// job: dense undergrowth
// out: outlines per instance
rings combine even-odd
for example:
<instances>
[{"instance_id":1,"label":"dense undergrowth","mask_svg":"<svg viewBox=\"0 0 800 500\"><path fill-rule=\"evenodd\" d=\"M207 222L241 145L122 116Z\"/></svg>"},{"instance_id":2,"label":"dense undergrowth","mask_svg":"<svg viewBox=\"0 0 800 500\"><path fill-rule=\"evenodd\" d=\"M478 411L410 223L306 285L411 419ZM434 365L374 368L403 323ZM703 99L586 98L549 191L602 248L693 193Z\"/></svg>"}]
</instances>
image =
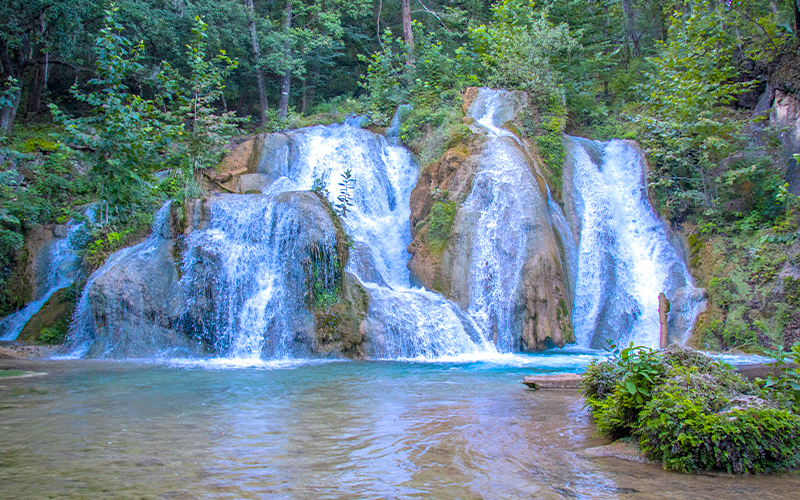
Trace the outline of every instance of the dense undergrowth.
<instances>
[{"instance_id":1,"label":"dense undergrowth","mask_svg":"<svg viewBox=\"0 0 800 500\"><path fill-rule=\"evenodd\" d=\"M634 346L623 349L612 346L610 359L601 362L593 361L583 376L582 390L597 425L598 433L613 439L631 436L637 438L642 452L651 459L662 461L664 467L689 472L704 470L720 470L735 474L784 471L800 467L800 370L789 369L783 361L800 361L800 343L787 355L777 361L778 374L752 384L723 364L695 351L674 345L662 352Z\"/></svg>"}]
</instances>

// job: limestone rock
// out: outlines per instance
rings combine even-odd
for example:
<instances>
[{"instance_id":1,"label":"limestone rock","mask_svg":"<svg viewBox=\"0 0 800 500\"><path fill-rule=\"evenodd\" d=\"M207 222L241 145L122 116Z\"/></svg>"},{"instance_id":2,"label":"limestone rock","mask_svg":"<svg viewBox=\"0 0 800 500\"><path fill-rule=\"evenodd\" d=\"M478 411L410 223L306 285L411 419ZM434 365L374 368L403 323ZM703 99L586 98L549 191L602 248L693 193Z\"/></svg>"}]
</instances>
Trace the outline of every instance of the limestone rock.
<instances>
[{"instance_id":1,"label":"limestone rock","mask_svg":"<svg viewBox=\"0 0 800 500\"><path fill-rule=\"evenodd\" d=\"M480 257L474 254L482 216L488 210L510 210L507 215L522 219L512 227L503 227L501 232L526 243L521 247L511 245L496 248L497 255L506 254L503 259L520 262L517 277L494 278L506 284L510 280L517 280L516 288L510 292L513 303L510 319L514 348L524 351L540 350L553 345L561 346L574 340L571 318L571 301L564 259L551 219L547 187L527 144L518 137L487 137L486 129L475 121L468 126L474 133L446 151L440 160L429 165L422 173L411 195L410 223L413 240L408 248L411 258L408 263L413 283L442 294L466 311L473 306L475 279L471 272ZM496 197L495 168L509 162L519 165L521 174L526 180L513 187L521 189L518 200L525 200L514 208L491 208ZM511 94L492 115L499 127L514 119L519 111L518 107L526 102L525 95ZM449 224L446 235L434 234L443 224L436 212L436 204L455 206L455 215L443 225ZM465 111L488 106L479 96L479 89L468 89L465 95ZM480 244L499 245L492 237ZM507 222L502 214L497 221ZM496 338L496 332L484 332Z\"/></svg>"},{"instance_id":2,"label":"limestone rock","mask_svg":"<svg viewBox=\"0 0 800 500\"><path fill-rule=\"evenodd\" d=\"M173 240L167 239L157 242L145 252L133 252L120 259L91 285L88 298L96 331L94 341L88 354L92 356L117 357L144 357L167 351L195 355L203 353L203 346L188 337L177 327L183 311L184 295L179 283L179 270L172 253Z\"/></svg>"}]
</instances>

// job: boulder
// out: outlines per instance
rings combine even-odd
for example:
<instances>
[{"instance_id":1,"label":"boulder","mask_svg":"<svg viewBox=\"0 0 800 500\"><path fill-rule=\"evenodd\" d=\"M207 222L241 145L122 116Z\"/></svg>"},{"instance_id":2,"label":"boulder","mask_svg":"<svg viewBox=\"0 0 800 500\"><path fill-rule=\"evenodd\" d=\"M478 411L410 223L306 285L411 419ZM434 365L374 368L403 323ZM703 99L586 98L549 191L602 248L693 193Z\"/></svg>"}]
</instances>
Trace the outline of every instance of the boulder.
<instances>
[{"instance_id":1,"label":"boulder","mask_svg":"<svg viewBox=\"0 0 800 500\"><path fill-rule=\"evenodd\" d=\"M185 301L181 286L179 269L173 255L174 239L160 239L147 241L117 260L93 281L88 291L88 301L95 330L95 337L88 354L92 356L113 357L146 357L164 353L199 355L204 351L203 346L186 335L179 327Z\"/></svg>"}]
</instances>

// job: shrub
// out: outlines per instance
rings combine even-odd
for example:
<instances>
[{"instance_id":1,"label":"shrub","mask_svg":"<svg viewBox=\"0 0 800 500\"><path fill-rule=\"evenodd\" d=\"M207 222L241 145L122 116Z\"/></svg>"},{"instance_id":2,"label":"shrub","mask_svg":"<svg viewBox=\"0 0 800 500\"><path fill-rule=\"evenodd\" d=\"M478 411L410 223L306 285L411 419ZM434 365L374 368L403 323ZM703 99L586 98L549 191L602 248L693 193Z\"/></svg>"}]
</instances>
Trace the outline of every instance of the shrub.
<instances>
[{"instance_id":1,"label":"shrub","mask_svg":"<svg viewBox=\"0 0 800 500\"><path fill-rule=\"evenodd\" d=\"M597 425L598 432L614 440L629 435L638 436L641 448L651 459L662 460L665 467L686 471L717 469L735 473L755 473L792 468L800 464L800 418L789 409L780 409L778 404L788 398L772 397L767 390L767 400L756 397L754 387L726 365L690 349L674 346L659 352L633 346L620 350L612 345L610 359L591 363L583 376L582 389ZM783 387L777 381L767 387Z\"/></svg>"},{"instance_id":2,"label":"shrub","mask_svg":"<svg viewBox=\"0 0 800 500\"><path fill-rule=\"evenodd\" d=\"M769 407L765 401L756 398L736 396L736 391L709 374L703 374L695 369L679 368L671 372L671 378L654 392L653 396L640 415L640 425L637 431L642 449L652 459L662 460L665 468L672 468L687 472L697 470L724 470L730 473L757 473L784 469L796 463L800 447L800 417L787 411Z\"/></svg>"}]
</instances>

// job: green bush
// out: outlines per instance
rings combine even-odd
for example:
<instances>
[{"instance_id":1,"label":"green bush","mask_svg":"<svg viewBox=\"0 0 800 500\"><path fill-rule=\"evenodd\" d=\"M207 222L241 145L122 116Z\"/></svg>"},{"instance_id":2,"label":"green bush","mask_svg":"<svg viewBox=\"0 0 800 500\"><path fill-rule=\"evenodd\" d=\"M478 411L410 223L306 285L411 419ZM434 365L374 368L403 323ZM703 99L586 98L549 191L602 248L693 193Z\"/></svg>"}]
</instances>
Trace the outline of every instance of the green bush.
<instances>
[{"instance_id":1,"label":"green bush","mask_svg":"<svg viewBox=\"0 0 800 500\"><path fill-rule=\"evenodd\" d=\"M641 448L651 459L663 461L664 467L685 471L706 470L723 470L733 473L755 473L792 468L800 464L800 418L789 409L780 409L780 398L772 395L769 390L762 390L763 399L755 397L756 389L728 366L690 349L674 346L659 352L633 346L620 350L612 345L610 359L591 363L583 376L582 389L601 435L616 439L631 435L638 436ZM768 386L784 392L780 382L775 381ZM787 384L794 380L786 374Z\"/></svg>"},{"instance_id":2,"label":"green bush","mask_svg":"<svg viewBox=\"0 0 800 500\"><path fill-rule=\"evenodd\" d=\"M738 474L783 470L796 464L800 450L800 417L789 412L767 406L763 401L754 402L735 396L737 392L709 374L702 374L697 369L678 368L671 372L671 378L654 392L653 396L640 415L639 435L641 448L650 458L663 461L664 467L688 472L698 470L721 470Z\"/></svg>"},{"instance_id":3,"label":"green bush","mask_svg":"<svg viewBox=\"0 0 800 500\"><path fill-rule=\"evenodd\" d=\"M635 430L639 413L650 396L651 388L666 375L666 368L661 362L661 354L648 348L631 345L623 350L610 342L609 349L611 356L607 361L596 363L584 374L583 385L586 401L595 418L599 433L614 440L629 435Z\"/></svg>"}]
</instances>

